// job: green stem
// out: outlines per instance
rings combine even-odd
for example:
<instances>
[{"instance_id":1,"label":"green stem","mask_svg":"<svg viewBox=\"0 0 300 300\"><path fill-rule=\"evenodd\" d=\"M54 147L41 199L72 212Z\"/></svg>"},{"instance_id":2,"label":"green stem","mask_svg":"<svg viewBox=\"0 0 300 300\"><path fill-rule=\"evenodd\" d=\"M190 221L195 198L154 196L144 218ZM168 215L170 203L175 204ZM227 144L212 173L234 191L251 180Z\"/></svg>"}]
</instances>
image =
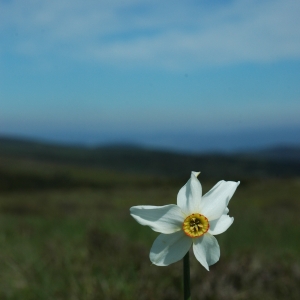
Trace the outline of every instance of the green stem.
<instances>
[{"instance_id":1,"label":"green stem","mask_svg":"<svg viewBox=\"0 0 300 300\"><path fill-rule=\"evenodd\" d=\"M183 260L183 274L184 292L184 300L191 300L190 285L190 271L189 254L189 250L184 257Z\"/></svg>"}]
</instances>

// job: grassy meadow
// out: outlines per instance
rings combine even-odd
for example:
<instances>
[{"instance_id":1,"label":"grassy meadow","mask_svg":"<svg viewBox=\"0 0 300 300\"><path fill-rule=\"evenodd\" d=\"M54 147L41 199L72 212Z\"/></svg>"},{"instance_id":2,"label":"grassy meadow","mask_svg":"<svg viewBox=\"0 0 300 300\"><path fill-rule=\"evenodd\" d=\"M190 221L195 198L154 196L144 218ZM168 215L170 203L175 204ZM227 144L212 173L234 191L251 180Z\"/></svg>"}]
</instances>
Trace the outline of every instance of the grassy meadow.
<instances>
[{"instance_id":1,"label":"grassy meadow","mask_svg":"<svg viewBox=\"0 0 300 300\"><path fill-rule=\"evenodd\" d=\"M182 261L166 267L152 266L149 257L149 250L157 234L147 227L141 226L130 217L129 208L134 205L162 205L176 203L177 193L189 178L190 174L180 179L121 173L90 168L37 162L27 159L5 159L0 160L0 299L21 300L94 300L98 299L147 300L171 300L182 299ZM221 260L207 272L195 259L191 252L191 273L192 299L232 299L300 299L300 229L299 225L300 201L300 178L272 179L253 179L242 180L229 205L230 215L235 217L235 223L223 234L217 236L221 249ZM217 182L206 178L203 172L199 177L205 193ZM221 178L228 181L232 178Z\"/></svg>"}]
</instances>

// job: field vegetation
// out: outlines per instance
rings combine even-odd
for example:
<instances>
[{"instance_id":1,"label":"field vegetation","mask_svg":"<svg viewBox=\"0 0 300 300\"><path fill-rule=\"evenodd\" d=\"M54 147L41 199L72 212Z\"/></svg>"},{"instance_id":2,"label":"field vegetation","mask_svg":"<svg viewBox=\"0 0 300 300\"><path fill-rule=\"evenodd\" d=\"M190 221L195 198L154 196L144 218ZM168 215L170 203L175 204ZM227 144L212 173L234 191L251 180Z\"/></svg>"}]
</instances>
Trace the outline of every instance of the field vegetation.
<instances>
[{"instance_id":1,"label":"field vegetation","mask_svg":"<svg viewBox=\"0 0 300 300\"><path fill-rule=\"evenodd\" d=\"M0 164L0 299L21 300L94 300L98 299L147 300L157 299L168 300L182 299L182 262L165 267L152 266L149 257L149 250L157 234L149 228L139 225L129 216L129 208L134 205L160 205L176 203L177 192L190 176L188 172L180 177L124 172L102 168L37 160L33 158L1 156ZM221 248L221 260L208 272L191 256L192 300L234 299L300 299L300 230L299 223L300 201L300 177L278 178L245 177L229 205L230 215L235 216L235 221L229 230L217 237ZM199 177L205 193L217 182L202 172ZM201 171L201 164L193 169ZM219 178L227 181L233 178Z\"/></svg>"}]
</instances>

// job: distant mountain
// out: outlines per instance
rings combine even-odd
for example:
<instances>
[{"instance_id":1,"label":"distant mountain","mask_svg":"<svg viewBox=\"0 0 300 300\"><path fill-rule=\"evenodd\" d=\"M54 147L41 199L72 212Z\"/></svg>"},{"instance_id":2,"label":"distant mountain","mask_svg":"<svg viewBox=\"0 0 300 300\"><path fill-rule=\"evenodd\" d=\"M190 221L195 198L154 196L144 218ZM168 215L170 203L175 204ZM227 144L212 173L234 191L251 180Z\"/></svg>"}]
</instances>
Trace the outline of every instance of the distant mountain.
<instances>
[{"instance_id":1,"label":"distant mountain","mask_svg":"<svg viewBox=\"0 0 300 300\"><path fill-rule=\"evenodd\" d=\"M263 149L259 151L252 153L254 156L275 161L279 161L283 162L284 161L296 162L300 162L300 146L296 147L295 145L294 147L288 146L275 146L275 147Z\"/></svg>"},{"instance_id":2,"label":"distant mountain","mask_svg":"<svg viewBox=\"0 0 300 300\"><path fill-rule=\"evenodd\" d=\"M205 178L215 179L238 180L245 178L252 178L285 177L300 176L300 147L278 147L266 149L249 153L225 154L220 153L192 154L179 153L142 148L135 145L109 145L102 147L67 146L40 142L32 140L26 140L3 137L0 140L0 159L21 159L58 164L76 165L125 172L132 174L147 174L174 177L187 177L191 170L200 171L205 174Z\"/></svg>"}]
</instances>

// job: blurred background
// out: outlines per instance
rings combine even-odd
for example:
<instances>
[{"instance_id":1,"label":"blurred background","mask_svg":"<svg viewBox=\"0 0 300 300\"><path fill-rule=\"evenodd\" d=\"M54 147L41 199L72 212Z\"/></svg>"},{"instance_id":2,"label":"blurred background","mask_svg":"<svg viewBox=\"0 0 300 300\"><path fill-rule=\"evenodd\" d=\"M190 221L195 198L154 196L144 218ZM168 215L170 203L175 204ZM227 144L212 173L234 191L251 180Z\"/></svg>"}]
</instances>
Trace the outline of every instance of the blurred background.
<instances>
[{"instance_id":1,"label":"blurred background","mask_svg":"<svg viewBox=\"0 0 300 300\"><path fill-rule=\"evenodd\" d=\"M192 170L201 172L200 179L206 192L219 180L242 181L229 207L235 222L229 230L218 238L221 248L221 260L207 273L196 261L192 261L192 299L299 299L300 263L300 233L298 216L300 209L300 18L300 3L293 0L246 0L128 1L0 0L0 299L182 299L181 262L165 268L151 266L148 256L151 245L157 234L137 224L128 214L131 205L162 205L175 203L177 193L188 179Z\"/></svg>"}]
</instances>

